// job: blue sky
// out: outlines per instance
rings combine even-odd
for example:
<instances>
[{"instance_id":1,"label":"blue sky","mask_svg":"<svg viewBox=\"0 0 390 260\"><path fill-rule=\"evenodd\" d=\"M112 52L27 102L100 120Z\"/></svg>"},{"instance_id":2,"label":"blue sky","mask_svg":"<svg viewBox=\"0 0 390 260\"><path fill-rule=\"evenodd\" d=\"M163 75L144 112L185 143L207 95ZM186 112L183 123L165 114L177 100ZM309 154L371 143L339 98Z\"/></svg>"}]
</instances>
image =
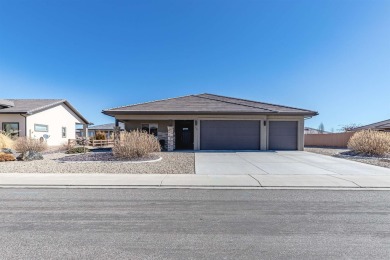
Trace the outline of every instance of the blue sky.
<instances>
[{"instance_id":1,"label":"blue sky","mask_svg":"<svg viewBox=\"0 0 390 260\"><path fill-rule=\"evenodd\" d=\"M390 1L341 1L277 1L182 0L146 1L107 1L0 0L0 96L4 98L66 98L91 121L97 124L109 122L113 119L100 113L101 109L140 102L205 92L293 106L319 111L320 115L305 122L307 126L317 127L323 121L326 130L337 129L342 125L353 123L366 124L390 118Z\"/></svg>"}]
</instances>

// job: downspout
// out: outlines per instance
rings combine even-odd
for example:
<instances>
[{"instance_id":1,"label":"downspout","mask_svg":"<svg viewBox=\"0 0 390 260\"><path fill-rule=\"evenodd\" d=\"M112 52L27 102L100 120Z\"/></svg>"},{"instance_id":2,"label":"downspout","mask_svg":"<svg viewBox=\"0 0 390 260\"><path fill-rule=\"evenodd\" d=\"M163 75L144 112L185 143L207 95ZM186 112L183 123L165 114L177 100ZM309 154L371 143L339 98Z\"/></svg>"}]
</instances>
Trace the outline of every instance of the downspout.
<instances>
[{"instance_id":1,"label":"downspout","mask_svg":"<svg viewBox=\"0 0 390 260\"><path fill-rule=\"evenodd\" d=\"M25 137L27 138L28 137L27 134L27 115L20 114L20 116L24 117L25 121L24 119L25 128L24 126L25 130Z\"/></svg>"}]
</instances>

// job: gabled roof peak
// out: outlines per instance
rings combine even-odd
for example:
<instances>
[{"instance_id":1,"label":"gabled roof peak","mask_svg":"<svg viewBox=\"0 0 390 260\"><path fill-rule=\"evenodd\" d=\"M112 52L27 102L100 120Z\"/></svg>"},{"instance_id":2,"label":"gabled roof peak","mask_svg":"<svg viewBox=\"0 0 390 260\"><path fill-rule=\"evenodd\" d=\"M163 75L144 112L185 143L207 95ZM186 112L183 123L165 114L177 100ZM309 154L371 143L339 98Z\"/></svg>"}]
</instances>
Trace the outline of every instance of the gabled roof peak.
<instances>
[{"instance_id":1,"label":"gabled roof peak","mask_svg":"<svg viewBox=\"0 0 390 260\"><path fill-rule=\"evenodd\" d=\"M29 115L54 107L63 103L73 111L84 123L89 124L90 122L81 115L66 99L6 99L14 104L12 105L14 106L4 107L0 110L0 114L25 114Z\"/></svg>"},{"instance_id":2,"label":"gabled roof peak","mask_svg":"<svg viewBox=\"0 0 390 260\"><path fill-rule=\"evenodd\" d=\"M319 114L314 111L266 103L255 101L206 93L200 94L190 95L147 102L124 106L103 110L103 113L108 115L121 114L280 114L312 116Z\"/></svg>"}]
</instances>

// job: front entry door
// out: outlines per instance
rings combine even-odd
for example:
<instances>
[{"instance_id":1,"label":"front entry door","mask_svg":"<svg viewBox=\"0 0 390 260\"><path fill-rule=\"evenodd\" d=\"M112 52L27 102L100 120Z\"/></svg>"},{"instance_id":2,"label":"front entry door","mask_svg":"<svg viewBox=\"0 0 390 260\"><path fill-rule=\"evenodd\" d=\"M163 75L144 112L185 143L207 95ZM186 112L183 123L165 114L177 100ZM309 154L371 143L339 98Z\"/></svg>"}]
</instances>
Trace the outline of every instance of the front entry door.
<instances>
[{"instance_id":1,"label":"front entry door","mask_svg":"<svg viewBox=\"0 0 390 260\"><path fill-rule=\"evenodd\" d=\"M189 149L193 150L194 148L194 121L192 120L176 120L175 123L175 137L176 135L175 141L175 145L176 149Z\"/></svg>"}]
</instances>

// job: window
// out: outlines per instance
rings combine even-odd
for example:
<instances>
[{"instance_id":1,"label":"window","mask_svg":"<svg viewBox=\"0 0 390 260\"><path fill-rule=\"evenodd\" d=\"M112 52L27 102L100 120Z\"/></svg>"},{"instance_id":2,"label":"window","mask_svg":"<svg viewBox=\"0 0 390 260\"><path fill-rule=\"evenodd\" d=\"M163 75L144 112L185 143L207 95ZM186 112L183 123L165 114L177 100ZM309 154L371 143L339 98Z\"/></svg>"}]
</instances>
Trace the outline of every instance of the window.
<instances>
[{"instance_id":1,"label":"window","mask_svg":"<svg viewBox=\"0 0 390 260\"><path fill-rule=\"evenodd\" d=\"M62 127L62 138L66 138L66 127Z\"/></svg>"},{"instance_id":2,"label":"window","mask_svg":"<svg viewBox=\"0 0 390 260\"><path fill-rule=\"evenodd\" d=\"M141 124L141 130L153 135L156 136L158 135L158 124L148 124L144 123L146 124Z\"/></svg>"},{"instance_id":3,"label":"window","mask_svg":"<svg viewBox=\"0 0 390 260\"><path fill-rule=\"evenodd\" d=\"M48 125L38 124L34 124L34 131L39 132L48 132Z\"/></svg>"},{"instance_id":4,"label":"window","mask_svg":"<svg viewBox=\"0 0 390 260\"><path fill-rule=\"evenodd\" d=\"M6 122L2 123L2 130L7 133L11 135L11 137L18 136L19 136L19 123L15 122Z\"/></svg>"}]
</instances>

